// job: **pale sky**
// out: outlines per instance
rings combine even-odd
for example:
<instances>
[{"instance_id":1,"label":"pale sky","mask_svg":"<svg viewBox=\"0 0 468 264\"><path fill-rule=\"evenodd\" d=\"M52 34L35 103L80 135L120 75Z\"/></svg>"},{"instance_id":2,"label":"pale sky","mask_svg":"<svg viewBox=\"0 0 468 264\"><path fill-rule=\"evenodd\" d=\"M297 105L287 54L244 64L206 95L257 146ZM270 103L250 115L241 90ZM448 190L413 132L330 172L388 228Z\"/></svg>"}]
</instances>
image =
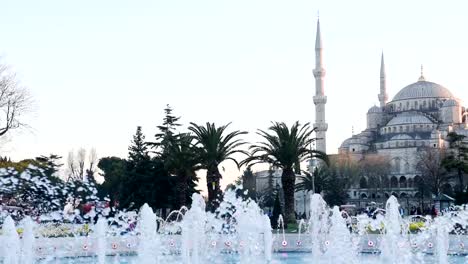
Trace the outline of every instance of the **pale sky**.
<instances>
[{"instance_id":1,"label":"pale sky","mask_svg":"<svg viewBox=\"0 0 468 264\"><path fill-rule=\"evenodd\" d=\"M217 0L209 1L150 1L82 0L78 1L48 0L38 1L0 0L0 53L4 61L13 66L36 100L35 113L28 119L32 129L10 135L10 142L2 147L2 153L16 160L54 153L65 157L71 149L95 147L99 156L126 156L129 143L137 125L141 125L148 139L152 139L162 119L164 106L169 103L186 126L190 122L203 123L207 121L223 124L232 121L231 128L252 132L245 140L258 141L254 133L257 128L266 129L271 121L313 122L315 118L312 97L315 89L312 75L317 14L319 9L324 50L325 92L328 97L326 118L329 125L327 136L329 153L335 153L343 140L351 136L352 126L357 133L365 128L367 109L378 103L380 54L383 50L385 55L388 93L391 99L402 87L417 81L422 63L426 80L442 84L464 101L468 100L467 62L468 58L467 15L468 1L414 1L402 0L384 1L258 1L248 0L226 1ZM230 164L226 164L224 186L240 173Z\"/></svg>"}]
</instances>

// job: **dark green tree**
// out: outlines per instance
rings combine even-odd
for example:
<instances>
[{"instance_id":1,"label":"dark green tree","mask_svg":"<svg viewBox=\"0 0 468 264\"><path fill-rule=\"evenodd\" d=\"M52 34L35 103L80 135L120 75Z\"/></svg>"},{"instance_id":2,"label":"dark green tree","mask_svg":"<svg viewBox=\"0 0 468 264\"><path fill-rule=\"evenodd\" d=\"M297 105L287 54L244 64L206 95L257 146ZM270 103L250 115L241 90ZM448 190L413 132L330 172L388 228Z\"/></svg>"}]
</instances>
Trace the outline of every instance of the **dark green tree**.
<instances>
[{"instance_id":1,"label":"dark green tree","mask_svg":"<svg viewBox=\"0 0 468 264\"><path fill-rule=\"evenodd\" d=\"M199 192L196 188L198 180L196 172L199 168L200 159L198 150L194 143L194 137L188 133L177 133L177 128L182 125L179 124L180 117L176 117L173 113L173 109L168 105L164 110L165 114L162 125L157 126L159 131L155 136L156 142L149 144L154 148L158 159L164 162L165 168L170 173L170 181L174 183L176 195L171 198L174 207L179 208L184 205L190 205L192 193Z\"/></svg>"},{"instance_id":2,"label":"dark green tree","mask_svg":"<svg viewBox=\"0 0 468 264\"><path fill-rule=\"evenodd\" d=\"M468 172L468 143L466 140L464 135L460 135L454 132L450 132L447 136L447 139L449 143L450 149L442 162L442 164L449 172L454 171L457 173L457 178L458 182L456 192L460 194L465 191L464 177Z\"/></svg>"},{"instance_id":3,"label":"dark green tree","mask_svg":"<svg viewBox=\"0 0 468 264\"><path fill-rule=\"evenodd\" d=\"M265 142L261 142L250 147L253 154L241 163L244 164L268 163L274 166L282 169L282 175L281 177L285 203L285 223L294 223L295 219L294 204L295 204L294 193L296 177L296 171L300 163L306 160L314 157L322 160L328 163L328 158L326 154L319 151L311 150L311 145L316 139L311 137L315 129L310 129L309 124L301 125L296 121L290 129L285 123L274 122L269 129L270 133L261 130L257 133L264 138Z\"/></svg>"},{"instance_id":4,"label":"dark green tree","mask_svg":"<svg viewBox=\"0 0 468 264\"><path fill-rule=\"evenodd\" d=\"M133 137L129 150L125 176L122 181L119 198L120 206L124 208L137 209L141 207L144 203L148 203L153 209L165 209L171 207L170 202L173 195L173 184L170 180L169 175L162 160L158 158L150 158L148 150L141 127L138 127L136 133Z\"/></svg>"},{"instance_id":5,"label":"dark green tree","mask_svg":"<svg viewBox=\"0 0 468 264\"><path fill-rule=\"evenodd\" d=\"M244 171L242 177L243 190L248 192L247 193L246 196L254 201L256 201L257 194L256 189L256 180L253 173L251 169L251 167L247 167Z\"/></svg>"},{"instance_id":6,"label":"dark green tree","mask_svg":"<svg viewBox=\"0 0 468 264\"><path fill-rule=\"evenodd\" d=\"M105 157L100 159L97 166L103 172L99 174L104 178L104 182L99 186L98 190L101 197L109 196L110 200L110 205L113 206L117 201L118 203L120 186L125 176L126 170L126 160L122 159L118 157Z\"/></svg>"},{"instance_id":7,"label":"dark green tree","mask_svg":"<svg viewBox=\"0 0 468 264\"><path fill-rule=\"evenodd\" d=\"M145 136L143 135L141 126L138 126L137 129L130 146L129 147L128 160L134 165L145 161L150 159L150 157L148 153L148 147L145 141Z\"/></svg>"},{"instance_id":8,"label":"dark green tree","mask_svg":"<svg viewBox=\"0 0 468 264\"><path fill-rule=\"evenodd\" d=\"M213 123L209 123L207 122L205 127L194 123L190 123L189 130L194 133L195 140L199 150L199 155L201 162L201 168L208 170L206 176L207 181L208 197L208 204L207 209L213 211L219 204L219 200L221 192L220 185L220 181L222 177L218 167L224 160L232 160L239 168L239 164L233 155L237 153L242 153L248 155L246 151L238 149L243 145L247 143L238 137L247 133L248 132L240 131L235 131L228 133L225 131L229 124L218 127Z\"/></svg>"},{"instance_id":9,"label":"dark green tree","mask_svg":"<svg viewBox=\"0 0 468 264\"><path fill-rule=\"evenodd\" d=\"M173 115L173 109L168 104L164 110L165 116L164 116L162 125L157 126L158 131L155 135L156 142L148 142L148 146L149 145L156 150L155 152L163 159L165 159L165 156L168 155L166 152L169 145L174 144L178 137L176 132L177 128L182 125L177 122L181 119Z\"/></svg>"},{"instance_id":10,"label":"dark green tree","mask_svg":"<svg viewBox=\"0 0 468 264\"><path fill-rule=\"evenodd\" d=\"M44 172L48 177L55 177L59 176L56 174L63 165L60 161L63 157L53 154L48 155L50 156L45 156L43 155L35 158L36 163Z\"/></svg>"},{"instance_id":11,"label":"dark green tree","mask_svg":"<svg viewBox=\"0 0 468 264\"><path fill-rule=\"evenodd\" d=\"M174 207L177 208L191 204L191 197L193 193L200 193L196 188L196 184L198 180L196 173L199 167L200 160L199 155L199 151L193 143L194 139L192 135L185 133L177 136L177 138L167 143L165 150L166 155L164 156L165 160L164 161L166 168L174 178L175 182L175 189L176 197L174 197Z\"/></svg>"},{"instance_id":12,"label":"dark green tree","mask_svg":"<svg viewBox=\"0 0 468 264\"><path fill-rule=\"evenodd\" d=\"M337 171L333 170L328 170L325 173L326 176L324 180L324 199L330 207L335 206L343 205L348 197L347 191L347 187L349 183L347 178L341 176Z\"/></svg>"}]
</instances>

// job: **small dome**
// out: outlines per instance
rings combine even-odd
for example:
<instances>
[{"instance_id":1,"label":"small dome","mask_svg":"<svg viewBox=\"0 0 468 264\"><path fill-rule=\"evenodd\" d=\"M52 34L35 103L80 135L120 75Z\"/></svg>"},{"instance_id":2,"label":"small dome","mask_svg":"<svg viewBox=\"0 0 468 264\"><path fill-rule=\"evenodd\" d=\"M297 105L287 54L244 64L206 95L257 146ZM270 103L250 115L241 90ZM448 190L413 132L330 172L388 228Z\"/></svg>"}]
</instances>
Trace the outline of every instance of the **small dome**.
<instances>
[{"instance_id":1,"label":"small dome","mask_svg":"<svg viewBox=\"0 0 468 264\"><path fill-rule=\"evenodd\" d=\"M341 145L340 148L348 148L351 142L350 143L351 139L352 138L347 138L349 139L344 140Z\"/></svg>"},{"instance_id":2,"label":"small dome","mask_svg":"<svg viewBox=\"0 0 468 264\"><path fill-rule=\"evenodd\" d=\"M433 124L431 120L425 116L422 115L414 112L403 112L390 120L387 124L386 126L396 125L407 124Z\"/></svg>"},{"instance_id":3,"label":"small dome","mask_svg":"<svg viewBox=\"0 0 468 264\"><path fill-rule=\"evenodd\" d=\"M380 113L382 112L380 107L375 106L371 107L368 111L368 113Z\"/></svg>"},{"instance_id":4,"label":"small dome","mask_svg":"<svg viewBox=\"0 0 468 264\"><path fill-rule=\"evenodd\" d=\"M453 98L452 93L446 88L441 85L431 82L425 81L424 79L420 79L418 82L411 84L407 86L402 89L394 96L393 101L397 101L402 100L420 98Z\"/></svg>"},{"instance_id":5,"label":"small dome","mask_svg":"<svg viewBox=\"0 0 468 264\"><path fill-rule=\"evenodd\" d=\"M450 100L445 101L443 105L443 107L447 107L458 106L460 105L459 102L453 99L448 99Z\"/></svg>"}]
</instances>

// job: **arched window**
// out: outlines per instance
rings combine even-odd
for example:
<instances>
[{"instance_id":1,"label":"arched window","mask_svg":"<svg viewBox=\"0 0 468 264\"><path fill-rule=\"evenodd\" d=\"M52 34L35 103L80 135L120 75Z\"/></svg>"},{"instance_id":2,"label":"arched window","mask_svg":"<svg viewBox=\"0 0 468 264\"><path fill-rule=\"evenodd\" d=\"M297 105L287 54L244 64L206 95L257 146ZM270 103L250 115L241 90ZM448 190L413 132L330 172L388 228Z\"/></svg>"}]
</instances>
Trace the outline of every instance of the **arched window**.
<instances>
[{"instance_id":1,"label":"arched window","mask_svg":"<svg viewBox=\"0 0 468 264\"><path fill-rule=\"evenodd\" d=\"M360 194L361 199L367 199L367 195L365 193L361 193L361 196Z\"/></svg>"},{"instance_id":2,"label":"arched window","mask_svg":"<svg viewBox=\"0 0 468 264\"><path fill-rule=\"evenodd\" d=\"M361 177L360 182L360 188L361 188L365 189L368 188L368 183L366 178L365 177Z\"/></svg>"},{"instance_id":3,"label":"arched window","mask_svg":"<svg viewBox=\"0 0 468 264\"><path fill-rule=\"evenodd\" d=\"M415 110L416 109L418 108L418 101L414 101Z\"/></svg>"},{"instance_id":4,"label":"arched window","mask_svg":"<svg viewBox=\"0 0 468 264\"><path fill-rule=\"evenodd\" d=\"M399 197L397 193L396 192L392 192L392 195L397 198Z\"/></svg>"},{"instance_id":5,"label":"arched window","mask_svg":"<svg viewBox=\"0 0 468 264\"><path fill-rule=\"evenodd\" d=\"M407 187L409 188L413 188L414 187L413 184L413 179L409 178L407 181Z\"/></svg>"},{"instance_id":6,"label":"arched window","mask_svg":"<svg viewBox=\"0 0 468 264\"><path fill-rule=\"evenodd\" d=\"M387 199L391 196L387 193L384 194L385 198L387 198Z\"/></svg>"},{"instance_id":7,"label":"arched window","mask_svg":"<svg viewBox=\"0 0 468 264\"><path fill-rule=\"evenodd\" d=\"M403 191L400 195L400 198L406 198L409 196L404 192Z\"/></svg>"},{"instance_id":8,"label":"arched window","mask_svg":"<svg viewBox=\"0 0 468 264\"><path fill-rule=\"evenodd\" d=\"M393 188L398 188L398 179L394 176L392 177L391 178L390 183L390 187Z\"/></svg>"},{"instance_id":9,"label":"arched window","mask_svg":"<svg viewBox=\"0 0 468 264\"><path fill-rule=\"evenodd\" d=\"M405 188L407 187L407 183L406 178L405 176L401 176L399 180L399 187L401 188Z\"/></svg>"},{"instance_id":10,"label":"arched window","mask_svg":"<svg viewBox=\"0 0 468 264\"><path fill-rule=\"evenodd\" d=\"M410 166L408 162L406 162L405 165L405 172L408 173L409 173L410 169Z\"/></svg>"},{"instance_id":11,"label":"arched window","mask_svg":"<svg viewBox=\"0 0 468 264\"><path fill-rule=\"evenodd\" d=\"M420 192L416 192L414 195L414 198L421 198L421 193Z\"/></svg>"}]
</instances>

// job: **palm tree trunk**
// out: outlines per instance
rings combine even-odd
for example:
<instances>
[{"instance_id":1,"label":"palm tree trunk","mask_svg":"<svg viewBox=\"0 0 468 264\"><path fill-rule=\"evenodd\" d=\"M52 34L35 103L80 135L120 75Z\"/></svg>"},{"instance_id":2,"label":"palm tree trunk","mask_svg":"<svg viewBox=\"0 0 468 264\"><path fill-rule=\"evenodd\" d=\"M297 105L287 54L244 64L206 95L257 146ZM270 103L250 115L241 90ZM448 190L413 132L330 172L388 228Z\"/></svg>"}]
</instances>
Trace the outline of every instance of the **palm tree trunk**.
<instances>
[{"instance_id":1,"label":"palm tree trunk","mask_svg":"<svg viewBox=\"0 0 468 264\"><path fill-rule=\"evenodd\" d=\"M295 211L294 187L295 185L295 174L292 168L288 168L290 169L284 169L282 173L282 185L284 196L285 208L284 213L285 211L285 215L284 218L285 224L294 223L296 222Z\"/></svg>"},{"instance_id":2,"label":"palm tree trunk","mask_svg":"<svg viewBox=\"0 0 468 264\"><path fill-rule=\"evenodd\" d=\"M177 200L177 202L176 209L186 205L186 201L188 186L187 174L184 172L183 172L179 174L178 179L176 182Z\"/></svg>"},{"instance_id":3,"label":"palm tree trunk","mask_svg":"<svg viewBox=\"0 0 468 264\"><path fill-rule=\"evenodd\" d=\"M208 198L208 202L207 209L212 212L219 206L219 194L221 193L220 186L220 181L221 175L217 167L212 168L208 169L207 174L207 180Z\"/></svg>"}]
</instances>

